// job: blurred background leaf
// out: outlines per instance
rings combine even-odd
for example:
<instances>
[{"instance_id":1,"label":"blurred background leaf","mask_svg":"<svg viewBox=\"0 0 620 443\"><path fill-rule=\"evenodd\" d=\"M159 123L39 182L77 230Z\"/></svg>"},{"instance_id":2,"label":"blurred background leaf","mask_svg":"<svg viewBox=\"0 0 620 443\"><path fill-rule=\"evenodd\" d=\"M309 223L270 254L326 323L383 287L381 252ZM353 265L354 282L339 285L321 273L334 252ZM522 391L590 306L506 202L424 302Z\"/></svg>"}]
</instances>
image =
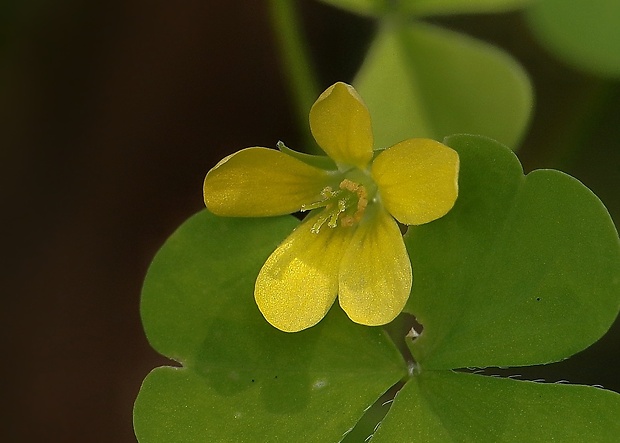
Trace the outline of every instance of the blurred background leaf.
<instances>
[{"instance_id":1,"label":"blurred background leaf","mask_svg":"<svg viewBox=\"0 0 620 443\"><path fill-rule=\"evenodd\" d=\"M484 134L510 146L517 147L527 125L532 107L532 91L527 75L520 66L504 52L473 38L420 22L409 25L382 27L354 81L355 86L371 111L376 148L384 148L413 136L439 140L448 135L458 133Z\"/></svg>"},{"instance_id":2,"label":"blurred background leaf","mask_svg":"<svg viewBox=\"0 0 620 443\"><path fill-rule=\"evenodd\" d=\"M395 0L320 0L326 3L333 5L358 14L379 16L396 12L400 14L409 14L419 16L441 14L478 13L503 12L518 8L537 0Z\"/></svg>"},{"instance_id":3,"label":"blurred background leaf","mask_svg":"<svg viewBox=\"0 0 620 443\"><path fill-rule=\"evenodd\" d=\"M380 16L386 13L390 7L390 0L319 0L321 1L354 13L363 15Z\"/></svg>"},{"instance_id":4,"label":"blurred background leaf","mask_svg":"<svg viewBox=\"0 0 620 443\"><path fill-rule=\"evenodd\" d=\"M620 77L620 3L616 0L574 0L570 1L556 0L538 0L527 9L527 15L528 23L535 35L553 55L578 68L596 75L608 76L616 78Z\"/></svg>"},{"instance_id":5,"label":"blurred background leaf","mask_svg":"<svg viewBox=\"0 0 620 443\"><path fill-rule=\"evenodd\" d=\"M461 0L385 1L364 1L330 0L330 4L362 14L371 13L377 16L377 32L362 65L353 82L371 110L376 148L384 148L413 136L439 139L454 133L484 134L517 149L527 127L532 109L533 95L528 76L518 63L502 50L465 35L409 19L416 16L499 11L523 6L528 1L480 0L466 2Z\"/></svg>"},{"instance_id":6,"label":"blurred background leaf","mask_svg":"<svg viewBox=\"0 0 620 443\"><path fill-rule=\"evenodd\" d=\"M398 0L400 11L407 12L417 15L452 14L489 13L495 13L508 11L519 8L538 0Z\"/></svg>"}]
</instances>

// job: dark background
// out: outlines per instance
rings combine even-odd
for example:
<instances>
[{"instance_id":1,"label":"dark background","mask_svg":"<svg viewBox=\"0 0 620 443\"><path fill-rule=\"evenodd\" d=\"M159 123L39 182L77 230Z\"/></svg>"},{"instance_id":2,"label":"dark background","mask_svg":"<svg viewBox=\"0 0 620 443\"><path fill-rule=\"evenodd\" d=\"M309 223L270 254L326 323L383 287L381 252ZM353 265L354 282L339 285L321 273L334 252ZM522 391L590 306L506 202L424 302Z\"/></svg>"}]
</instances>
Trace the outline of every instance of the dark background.
<instances>
[{"instance_id":1,"label":"dark background","mask_svg":"<svg viewBox=\"0 0 620 443\"><path fill-rule=\"evenodd\" d=\"M6 0L0 4L0 166L2 259L3 400L9 414L3 413L2 441L91 442L134 442L131 419L133 401L148 370L167 361L150 348L142 331L139 315L140 287L150 260L169 234L186 218L203 207L201 183L206 172L223 156L246 146L273 146L280 138L293 148L301 141L264 1L183 0L176 2L152 2L144 0ZM532 74L538 102L533 123L520 155L526 170L544 167L560 168L578 177L600 196L618 221L620 90L617 83L582 73L561 63L536 45L518 13L440 19L442 24L468 32L509 50ZM350 81L373 31L373 23L310 0L299 1L322 89L337 80ZM527 371L530 377L598 384L620 391L620 328L617 321L614 331L591 349L566 362Z\"/></svg>"}]
</instances>

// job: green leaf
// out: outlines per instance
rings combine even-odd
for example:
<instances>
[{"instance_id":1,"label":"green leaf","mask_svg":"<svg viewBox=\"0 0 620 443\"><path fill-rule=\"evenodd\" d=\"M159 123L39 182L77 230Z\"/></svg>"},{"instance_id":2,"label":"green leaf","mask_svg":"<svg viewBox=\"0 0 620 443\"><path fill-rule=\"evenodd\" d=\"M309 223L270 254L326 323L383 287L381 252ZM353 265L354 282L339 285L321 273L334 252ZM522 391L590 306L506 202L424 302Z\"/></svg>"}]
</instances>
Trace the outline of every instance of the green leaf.
<instances>
[{"instance_id":1,"label":"green leaf","mask_svg":"<svg viewBox=\"0 0 620 443\"><path fill-rule=\"evenodd\" d=\"M432 443L465 442L485 443L532 442L616 442L620 433L620 395L611 391L585 386L554 384L545 384L461 373L430 371L416 376L399 392L388 414L372 439L372 443L388 443L404 441Z\"/></svg>"},{"instance_id":2,"label":"green leaf","mask_svg":"<svg viewBox=\"0 0 620 443\"><path fill-rule=\"evenodd\" d=\"M423 325L424 331L411 347L417 361L425 369L448 369L465 367L516 366L547 363L563 359L589 346L606 332L616 317L620 307L620 242L614 225L605 207L595 195L577 180L558 171L538 170L524 176L518 158L507 148L487 138L462 135L447 138L444 142L459 152L461 164L458 198L454 208L444 217L429 224L410 228L406 236L406 243L411 256L414 276L413 290L407 307Z\"/></svg>"},{"instance_id":3,"label":"green leaf","mask_svg":"<svg viewBox=\"0 0 620 443\"><path fill-rule=\"evenodd\" d=\"M426 137L440 140L445 136L457 133L483 134L511 146L516 146L527 126L532 106L532 90L527 76L521 67L505 52L473 38L420 22L416 22L410 26L398 25L382 27L372 46L354 82L356 88L368 106L372 117L376 148L385 148L410 137Z\"/></svg>"},{"instance_id":4,"label":"green leaf","mask_svg":"<svg viewBox=\"0 0 620 443\"><path fill-rule=\"evenodd\" d=\"M527 11L527 19L532 30L541 42L552 52L572 65L592 73L607 76L616 77L620 76L620 2L616 0L540 0L531 6Z\"/></svg>"},{"instance_id":5,"label":"green leaf","mask_svg":"<svg viewBox=\"0 0 620 443\"><path fill-rule=\"evenodd\" d=\"M354 324L336 307L314 328L295 334L284 333L270 326L260 314L253 298L254 281L265 259L298 223L294 217L251 219L233 219L216 217L204 210L184 223L159 251L148 271L142 294L142 318L149 341L161 353L182 363L183 368L157 368L146 378L136 402L134 413L134 427L140 442L231 442L290 441L291 436L302 435L307 442L338 442L377 398L406 374L406 366L397 350L380 328L370 328Z\"/></svg>"},{"instance_id":6,"label":"green leaf","mask_svg":"<svg viewBox=\"0 0 620 443\"><path fill-rule=\"evenodd\" d=\"M459 14L462 13L498 13L517 9L531 3L536 0L401 0L400 10L406 12L416 15Z\"/></svg>"}]
</instances>

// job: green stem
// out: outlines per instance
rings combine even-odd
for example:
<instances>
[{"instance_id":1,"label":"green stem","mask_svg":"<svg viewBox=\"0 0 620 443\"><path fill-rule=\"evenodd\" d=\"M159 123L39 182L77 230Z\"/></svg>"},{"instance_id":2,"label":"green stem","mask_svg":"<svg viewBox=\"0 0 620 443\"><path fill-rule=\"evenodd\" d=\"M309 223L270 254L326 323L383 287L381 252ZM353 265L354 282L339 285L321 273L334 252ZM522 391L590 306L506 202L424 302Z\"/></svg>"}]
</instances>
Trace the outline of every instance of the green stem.
<instances>
[{"instance_id":1,"label":"green stem","mask_svg":"<svg viewBox=\"0 0 620 443\"><path fill-rule=\"evenodd\" d=\"M317 152L309 129L308 118L309 110L319 94L319 87L302 33L295 0L270 0L269 5L272 22L292 97L294 101L299 127L307 143L308 150Z\"/></svg>"}]
</instances>

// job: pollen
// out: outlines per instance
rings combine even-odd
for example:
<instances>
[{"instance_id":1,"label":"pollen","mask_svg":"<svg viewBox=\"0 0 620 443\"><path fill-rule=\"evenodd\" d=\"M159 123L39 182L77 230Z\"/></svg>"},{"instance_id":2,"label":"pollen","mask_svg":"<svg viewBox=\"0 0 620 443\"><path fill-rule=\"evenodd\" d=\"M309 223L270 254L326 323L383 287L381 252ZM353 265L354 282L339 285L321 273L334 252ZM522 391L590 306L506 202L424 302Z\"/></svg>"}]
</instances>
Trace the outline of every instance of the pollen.
<instances>
[{"instance_id":1,"label":"pollen","mask_svg":"<svg viewBox=\"0 0 620 443\"><path fill-rule=\"evenodd\" d=\"M339 186L340 189L347 190L357 195L357 201L356 210L352 216L346 215L341 218L341 226L351 226L360 221L368 204L368 194L365 187L348 179L344 179Z\"/></svg>"}]
</instances>

